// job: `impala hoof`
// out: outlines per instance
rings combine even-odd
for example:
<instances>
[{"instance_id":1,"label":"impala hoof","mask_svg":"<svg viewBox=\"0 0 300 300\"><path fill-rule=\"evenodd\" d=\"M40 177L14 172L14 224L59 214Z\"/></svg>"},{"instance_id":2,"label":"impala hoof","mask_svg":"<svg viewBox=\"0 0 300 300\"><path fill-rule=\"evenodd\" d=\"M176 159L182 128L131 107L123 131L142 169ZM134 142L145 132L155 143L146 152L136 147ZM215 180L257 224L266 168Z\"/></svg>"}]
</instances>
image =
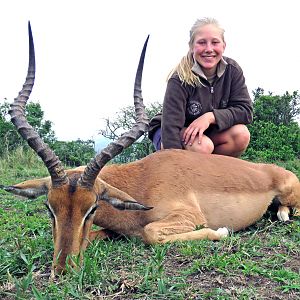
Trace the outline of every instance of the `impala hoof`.
<instances>
[{"instance_id":1,"label":"impala hoof","mask_svg":"<svg viewBox=\"0 0 300 300\"><path fill-rule=\"evenodd\" d=\"M218 234L219 232L220 238L224 238L228 236L229 234L229 232L227 228L225 227L221 227L223 228L218 228L217 230Z\"/></svg>"},{"instance_id":2,"label":"impala hoof","mask_svg":"<svg viewBox=\"0 0 300 300\"><path fill-rule=\"evenodd\" d=\"M278 211L277 214L278 219L281 221L285 222L289 221L289 214L287 212L283 211Z\"/></svg>"}]
</instances>

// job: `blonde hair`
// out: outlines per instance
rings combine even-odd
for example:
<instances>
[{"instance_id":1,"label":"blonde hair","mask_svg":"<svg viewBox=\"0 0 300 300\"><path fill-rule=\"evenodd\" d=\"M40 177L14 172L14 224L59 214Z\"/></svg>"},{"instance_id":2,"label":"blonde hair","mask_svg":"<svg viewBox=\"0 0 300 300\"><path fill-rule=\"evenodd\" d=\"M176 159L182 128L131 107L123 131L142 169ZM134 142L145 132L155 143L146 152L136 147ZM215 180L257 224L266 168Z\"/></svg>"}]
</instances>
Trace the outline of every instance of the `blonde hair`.
<instances>
[{"instance_id":1,"label":"blonde hair","mask_svg":"<svg viewBox=\"0 0 300 300\"><path fill-rule=\"evenodd\" d=\"M222 28L217 20L213 18L206 17L201 19L196 20L190 31L189 50L186 56L183 57L179 63L169 74L167 80L175 73L177 73L181 81L194 86L199 86L201 83L199 77L195 74L191 70L194 64L193 52L190 52L195 40L195 36L199 31L199 29L206 25L213 25L217 27L220 31L223 42L225 42L224 35L225 30Z\"/></svg>"}]
</instances>

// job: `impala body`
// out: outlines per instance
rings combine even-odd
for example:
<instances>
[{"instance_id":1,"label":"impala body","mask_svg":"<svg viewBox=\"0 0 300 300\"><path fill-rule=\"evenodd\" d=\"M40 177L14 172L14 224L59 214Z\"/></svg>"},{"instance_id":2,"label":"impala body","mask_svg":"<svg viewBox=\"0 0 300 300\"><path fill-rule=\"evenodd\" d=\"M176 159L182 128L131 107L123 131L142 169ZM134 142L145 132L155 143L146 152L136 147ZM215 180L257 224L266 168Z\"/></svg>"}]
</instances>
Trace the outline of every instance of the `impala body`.
<instances>
[{"instance_id":1,"label":"impala body","mask_svg":"<svg viewBox=\"0 0 300 300\"><path fill-rule=\"evenodd\" d=\"M50 174L47 178L30 180L11 186L0 186L5 190L14 194L30 198L47 195L46 205L52 218L54 246L53 271L59 272L64 269L68 255L76 255L82 252L93 239L109 237L113 233L139 237L148 244L201 239L218 240L228 235L228 230L237 231L245 228L260 219L276 196L280 204L278 214L280 220L289 220L290 208L300 209L300 180L291 172L272 164L257 164L235 158L218 155L206 155L183 150L161 150L133 163L118 165L104 165L112 158L135 141L147 130L148 120L144 113L140 86L147 40L144 46L137 72L134 95L137 121L133 129L101 151L88 165L71 170L64 170L60 161L29 125L25 117L24 109L33 85L34 73L34 52L31 31L29 26L30 59L27 78L22 90L12 105L11 112L12 120L21 135L42 159ZM92 223L102 227L99 231L91 231Z\"/></svg>"},{"instance_id":2,"label":"impala body","mask_svg":"<svg viewBox=\"0 0 300 300\"><path fill-rule=\"evenodd\" d=\"M217 240L227 236L228 232L224 227L234 231L243 229L259 220L266 211L275 196L280 203L279 218L284 221L288 220L289 208L300 209L300 184L298 178L291 172L274 165L253 163L230 157L208 154L204 155L184 150L164 150L152 154L140 160L128 164L107 166L102 169L93 187L89 189L81 188L77 183L85 167L67 171L70 184L57 188L53 188L50 177L28 181L5 188L11 192L24 196L33 197L43 194L48 194L47 206L52 216L54 244L54 269L59 272L63 269L68 254L79 254L94 238L105 238L113 232L130 236L139 236L148 244L201 239ZM126 203L129 209L131 204L135 204L135 198L143 209L154 207L148 210L123 210L121 203ZM93 223L103 228L98 231L89 231ZM200 227L204 229L195 230Z\"/></svg>"}]
</instances>

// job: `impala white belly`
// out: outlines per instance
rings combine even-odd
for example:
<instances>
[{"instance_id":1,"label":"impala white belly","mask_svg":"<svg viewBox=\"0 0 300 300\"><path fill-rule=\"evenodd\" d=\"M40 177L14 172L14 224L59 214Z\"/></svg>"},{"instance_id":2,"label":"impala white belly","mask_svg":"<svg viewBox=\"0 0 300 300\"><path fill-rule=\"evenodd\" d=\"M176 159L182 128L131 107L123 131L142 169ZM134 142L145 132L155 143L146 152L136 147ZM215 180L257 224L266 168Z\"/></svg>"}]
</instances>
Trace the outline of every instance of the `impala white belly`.
<instances>
[{"instance_id":1,"label":"impala white belly","mask_svg":"<svg viewBox=\"0 0 300 300\"><path fill-rule=\"evenodd\" d=\"M272 200L275 195L274 192L266 192L262 193L240 193L232 194L234 193L217 194L219 193L202 194L197 196L202 213L205 215L208 227L215 229L222 227L227 227L230 229L235 231L243 229L259 220L266 211Z\"/></svg>"}]
</instances>

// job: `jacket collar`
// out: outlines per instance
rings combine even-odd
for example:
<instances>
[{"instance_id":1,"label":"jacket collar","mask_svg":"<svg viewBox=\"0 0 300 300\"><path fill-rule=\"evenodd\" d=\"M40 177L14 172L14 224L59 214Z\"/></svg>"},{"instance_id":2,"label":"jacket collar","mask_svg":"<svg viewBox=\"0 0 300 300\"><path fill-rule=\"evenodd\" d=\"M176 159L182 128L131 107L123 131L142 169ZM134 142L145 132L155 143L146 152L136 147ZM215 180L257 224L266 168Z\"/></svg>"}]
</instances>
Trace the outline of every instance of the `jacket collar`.
<instances>
[{"instance_id":1,"label":"jacket collar","mask_svg":"<svg viewBox=\"0 0 300 300\"><path fill-rule=\"evenodd\" d=\"M227 64L229 64L224 60L223 56L218 64L217 68L217 72L216 72L218 77L220 78L224 73L226 69ZM193 67L192 66L192 71L198 75L206 80L207 80L207 78L204 73L201 67L197 61L195 61Z\"/></svg>"}]
</instances>

